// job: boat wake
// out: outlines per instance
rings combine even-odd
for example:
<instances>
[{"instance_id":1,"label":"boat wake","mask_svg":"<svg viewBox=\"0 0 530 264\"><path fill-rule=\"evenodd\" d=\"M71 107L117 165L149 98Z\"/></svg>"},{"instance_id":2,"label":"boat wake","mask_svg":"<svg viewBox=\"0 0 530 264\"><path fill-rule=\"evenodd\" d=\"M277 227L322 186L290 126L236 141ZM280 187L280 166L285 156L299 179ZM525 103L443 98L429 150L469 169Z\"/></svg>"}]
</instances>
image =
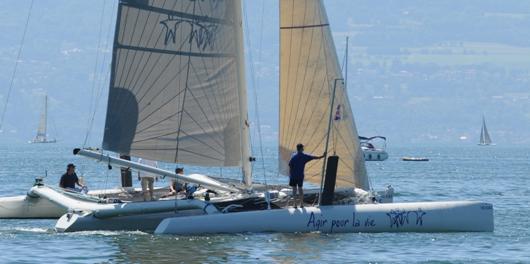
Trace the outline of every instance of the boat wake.
<instances>
[{"instance_id":1,"label":"boat wake","mask_svg":"<svg viewBox=\"0 0 530 264\"><path fill-rule=\"evenodd\" d=\"M129 235L136 236L145 235L149 235L151 234L145 232L139 231L109 231L100 230L96 231L80 231L73 233L62 233L67 235L82 236L118 236Z\"/></svg>"},{"instance_id":2,"label":"boat wake","mask_svg":"<svg viewBox=\"0 0 530 264\"><path fill-rule=\"evenodd\" d=\"M11 227L7 228L4 228L0 229L0 233L12 233L16 234L21 233L52 233L55 231L52 229L47 228L27 227Z\"/></svg>"}]
</instances>

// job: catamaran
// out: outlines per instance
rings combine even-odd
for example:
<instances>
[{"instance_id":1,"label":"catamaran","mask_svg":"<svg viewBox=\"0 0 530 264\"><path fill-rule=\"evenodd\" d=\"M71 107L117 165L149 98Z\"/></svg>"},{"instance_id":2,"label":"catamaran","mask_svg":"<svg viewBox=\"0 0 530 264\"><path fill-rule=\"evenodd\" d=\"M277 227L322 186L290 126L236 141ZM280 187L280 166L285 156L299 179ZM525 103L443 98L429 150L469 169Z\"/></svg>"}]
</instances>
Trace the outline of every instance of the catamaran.
<instances>
[{"instance_id":1,"label":"catamaran","mask_svg":"<svg viewBox=\"0 0 530 264\"><path fill-rule=\"evenodd\" d=\"M47 124L48 104L48 99L47 95L45 95L44 100L43 110L41 113L39 124L37 131L37 134L33 140L29 141L29 143L56 143L56 139L50 139L48 138L47 129Z\"/></svg>"},{"instance_id":2,"label":"catamaran","mask_svg":"<svg viewBox=\"0 0 530 264\"><path fill-rule=\"evenodd\" d=\"M480 146L485 146L494 145L491 139L486 126L485 118L483 115L482 120L482 125L481 129L480 140L478 144Z\"/></svg>"},{"instance_id":3,"label":"catamaran","mask_svg":"<svg viewBox=\"0 0 530 264\"><path fill-rule=\"evenodd\" d=\"M326 13L321 0L280 0L280 100L279 171L287 176L289 159L297 143L303 142L311 153L327 153L327 157L306 166L306 183L316 186L304 195L305 208L291 207L291 194L289 188L253 183L251 164L255 159L250 154L241 10L241 0L172 2L122 0L119 4L114 44L109 97L103 143L104 151L159 161L208 167L239 167L243 178L239 181L224 177L211 177L199 174L183 175L120 158L98 150L75 149L74 154L98 160L105 164L140 170L202 186L192 199L174 197L146 202L129 201L125 199L89 199L81 195L66 194L39 182L28 193L67 210L54 226L58 232L93 230L139 230L161 234L194 234L260 232L398 232L493 231L493 206L488 203L473 201L382 203L383 198L392 198L391 191L380 197L371 191L349 100L344 86Z\"/></svg>"}]
</instances>

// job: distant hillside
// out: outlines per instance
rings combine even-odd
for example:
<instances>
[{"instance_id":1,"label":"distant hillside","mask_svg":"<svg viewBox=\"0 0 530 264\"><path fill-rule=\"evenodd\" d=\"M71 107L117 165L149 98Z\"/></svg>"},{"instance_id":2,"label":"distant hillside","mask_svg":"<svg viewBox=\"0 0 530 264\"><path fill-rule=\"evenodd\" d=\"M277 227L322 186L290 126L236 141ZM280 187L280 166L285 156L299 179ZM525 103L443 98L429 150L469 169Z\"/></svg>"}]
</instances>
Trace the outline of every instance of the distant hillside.
<instances>
[{"instance_id":1,"label":"distant hillside","mask_svg":"<svg viewBox=\"0 0 530 264\"><path fill-rule=\"evenodd\" d=\"M503 144L530 144L530 87L530 1L458 0L425 1L419 0L388 0L378 1L326 0L325 4L335 38L339 58L343 58L345 36L350 36L349 79L349 92L359 131L365 135L385 134L392 145L421 144L475 144L478 140L482 113L486 115L493 141ZM42 94L48 93L50 100L51 133L56 133L58 138L76 145L82 144L87 128L87 121L93 113L96 94L101 91L96 112L91 144L97 146L101 140L108 84L108 68L117 1L103 1L40 0L35 3L21 60L0 141L26 141L34 136L42 103ZM245 34L252 44L247 51L247 59L252 55L254 67L254 82L248 66L248 76L251 118L254 122L252 89L258 88L260 112L265 138L269 143L275 141L278 123L278 61L279 55L278 2L269 0L244 1L248 27ZM4 104L29 4L29 0L5 0L0 3L0 33L3 37L0 46L0 108Z\"/></svg>"}]
</instances>

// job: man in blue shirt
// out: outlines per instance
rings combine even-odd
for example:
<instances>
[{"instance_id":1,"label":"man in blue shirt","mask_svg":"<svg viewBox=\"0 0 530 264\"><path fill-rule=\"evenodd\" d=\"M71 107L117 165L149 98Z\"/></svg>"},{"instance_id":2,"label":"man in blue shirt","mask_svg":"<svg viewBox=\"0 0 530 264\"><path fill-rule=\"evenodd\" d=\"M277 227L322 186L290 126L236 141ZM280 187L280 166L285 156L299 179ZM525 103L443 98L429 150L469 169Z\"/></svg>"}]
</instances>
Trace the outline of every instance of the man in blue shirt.
<instances>
[{"instance_id":1,"label":"man in blue shirt","mask_svg":"<svg viewBox=\"0 0 530 264\"><path fill-rule=\"evenodd\" d=\"M303 188L304 174L305 164L310 161L316 159L321 159L325 157L326 153L321 156L314 156L304 153L304 148L303 144L297 144L297 152L292 155L289 163L290 173L290 177L289 184L293 189L292 193L295 200L295 209L297 206L297 197L301 207L303 208Z\"/></svg>"},{"instance_id":2,"label":"man in blue shirt","mask_svg":"<svg viewBox=\"0 0 530 264\"><path fill-rule=\"evenodd\" d=\"M76 184L81 187L82 187L83 189L84 185L80 184L77 176L75 172L75 165L71 163L67 165L67 169L66 173L62 175L59 186L62 188L75 190L75 186Z\"/></svg>"}]
</instances>

